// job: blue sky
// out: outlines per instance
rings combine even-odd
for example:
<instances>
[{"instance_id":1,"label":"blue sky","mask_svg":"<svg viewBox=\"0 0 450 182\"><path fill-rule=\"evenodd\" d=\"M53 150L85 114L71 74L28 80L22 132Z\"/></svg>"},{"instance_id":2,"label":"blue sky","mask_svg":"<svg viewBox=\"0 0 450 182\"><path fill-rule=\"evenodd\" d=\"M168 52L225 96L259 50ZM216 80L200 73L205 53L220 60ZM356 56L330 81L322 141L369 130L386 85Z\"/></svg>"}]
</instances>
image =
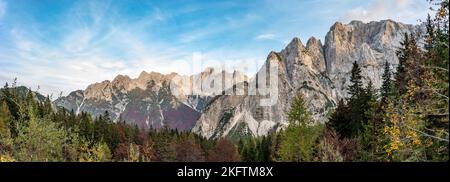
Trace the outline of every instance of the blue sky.
<instances>
[{"instance_id":1,"label":"blue sky","mask_svg":"<svg viewBox=\"0 0 450 182\"><path fill-rule=\"evenodd\" d=\"M417 20L426 17L428 3L424 0L220 0L172 0L168 1L120 0L0 0L0 82L10 82L16 76L20 85L25 85L36 90L39 86L42 93L55 95L61 91L65 94L77 89L84 89L88 84L112 79L119 74L125 74L135 78L142 71L155 71L164 73L177 72L184 74L191 74L181 60L188 60L197 57L226 64L234 64L244 60L252 60L261 65L271 50L280 51L294 37L299 37L305 43L312 35L322 40L330 26L337 21L347 23L351 20L361 20L366 22L374 20L391 19L405 23L418 24ZM258 65L253 69L249 69L249 75L257 69Z\"/></svg>"}]
</instances>

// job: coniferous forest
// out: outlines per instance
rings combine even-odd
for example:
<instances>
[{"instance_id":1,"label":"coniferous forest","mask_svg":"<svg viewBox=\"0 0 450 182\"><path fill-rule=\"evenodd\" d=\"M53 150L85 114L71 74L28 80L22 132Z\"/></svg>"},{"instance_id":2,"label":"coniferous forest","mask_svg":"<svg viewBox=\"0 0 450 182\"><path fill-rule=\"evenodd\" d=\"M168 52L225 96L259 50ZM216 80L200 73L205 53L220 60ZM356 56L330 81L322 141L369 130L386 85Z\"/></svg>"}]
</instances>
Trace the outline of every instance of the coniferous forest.
<instances>
[{"instance_id":1,"label":"coniferous forest","mask_svg":"<svg viewBox=\"0 0 450 182\"><path fill-rule=\"evenodd\" d=\"M381 89L375 89L371 81L362 78L360 65L355 61L349 78L351 83L347 90L349 97L340 100L336 108L328 114L329 121L322 124L313 120L302 95L295 97L288 113L289 126L281 130L262 137L252 137L209 139L190 132L182 132L166 128L158 129L142 129L123 120L114 123L107 111L96 118L85 112L77 114L72 110L54 106L49 97L43 97L38 93L24 87L17 86L15 82L5 84L0 93L0 162L41 161L88 162L106 162L110 161L125 162L273 162L343 162L360 161L381 162L448 161L449 157L449 24L449 0L433 1L429 2L437 7L435 16L429 15L426 21L426 34L405 34L397 54L399 64L394 71L387 61L384 66L383 82Z\"/></svg>"}]
</instances>

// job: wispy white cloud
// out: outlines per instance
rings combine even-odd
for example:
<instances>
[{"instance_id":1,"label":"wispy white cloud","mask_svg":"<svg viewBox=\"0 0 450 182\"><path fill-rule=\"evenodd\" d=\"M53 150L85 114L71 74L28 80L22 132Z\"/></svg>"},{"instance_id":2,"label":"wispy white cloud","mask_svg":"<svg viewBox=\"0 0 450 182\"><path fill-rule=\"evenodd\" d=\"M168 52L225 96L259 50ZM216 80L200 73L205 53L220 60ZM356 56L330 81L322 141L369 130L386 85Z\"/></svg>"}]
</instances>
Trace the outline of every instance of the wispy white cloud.
<instances>
[{"instance_id":1,"label":"wispy white cloud","mask_svg":"<svg viewBox=\"0 0 450 182\"><path fill-rule=\"evenodd\" d=\"M204 20L197 21L191 22L194 24L198 23L198 27L186 31L182 33L178 36L178 40L182 43L190 43L199 40L203 40L211 38L218 37L216 36L225 37L229 34L238 31L245 31L242 27L247 27L258 21L263 21L262 17L256 14L251 13L247 13L242 15L232 15L221 17L217 20L204 23ZM225 3L220 6L228 6L230 5Z\"/></svg>"},{"instance_id":2,"label":"wispy white cloud","mask_svg":"<svg viewBox=\"0 0 450 182\"><path fill-rule=\"evenodd\" d=\"M168 17L169 19L169 15L164 12L159 8L155 8L153 15L153 18L156 20L161 21L165 21Z\"/></svg>"},{"instance_id":3,"label":"wispy white cloud","mask_svg":"<svg viewBox=\"0 0 450 182\"><path fill-rule=\"evenodd\" d=\"M215 32L217 32L217 29L215 29L201 28L203 29L199 29L189 32L179 35L179 41L182 43L189 43L193 42L197 40L200 40L207 36L212 34Z\"/></svg>"},{"instance_id":4,"label":"wispy white cloud","mask_svg":"<svg viewBox=\"0 0 450 182\"><path fill-rule=\"evenodd\" d=\"M255 37L256 40L275 40L276 36L276 35L271 33L267 33L265 34L261 34Z\"/></svg>"},{"instance_id":5,"label":"wispy white cloud","mask_svg":"<svg viewBox=\"0 0 450 182\"><path fill-rule=\"evenodd\" d=\"M426 1L414 0L374 0L364 7L359 7L352 9L345 14L340 20L341 21L348 22L354 20L360 20L364 22L375 21L386 19L392 19L396 21L400 21L406 23L417 23L418 20L426 16L427 12L427 7L428 5Z\"/></svg>"},{"instance_id":6,"label":"wispy white cloud","mask_svg":"<svg viewBox=\"0 0 450 182\"><path fill-rule=\"evenodd\" d=\"M173 49L165 49L157 42L150 44L146 43L141 32L149 26L152 21L162 21L166 18L160 10L148 16L153 18L143 17L143 21L127 22L112 11L105 13L109 7L108 3L91 3L92 1L83 1L89 5L79 4L75 6L64 15L65 20L61 26L65 32L59 40L51 44L45 39L40 39L43 29L35 28L39 26L30 21L26 26L15 25L9 32L9 39L14 47L9 47L8 56L0 54L0 75L3 81L11 81L14 77L18 77L19 83L35 89L40 86L42 93L55 95L61 91L67 94L71 91L84 88L91 83L112 79L118 74L125 74L134 76L144 70L159 71L159 69L166 70L170 67L169 60L175 57L165 58L160 54L175 55L179 54L170 54L166 51L173 51Z\"/></svg>"},{"instance_id":7,"label":"wispy white cloud","mask_svg":"<svg viewBox=\"0 0 450 182\"><path fill-rule=\"evenodd\" d=\"M64 42L64 47L66 51L71 52L80 52L84 50L87 47L91 40L93 36L89 30L85 29L79 29L81 30L77 30L67 36L65 41Z\"/></svg>"}]
</instances>

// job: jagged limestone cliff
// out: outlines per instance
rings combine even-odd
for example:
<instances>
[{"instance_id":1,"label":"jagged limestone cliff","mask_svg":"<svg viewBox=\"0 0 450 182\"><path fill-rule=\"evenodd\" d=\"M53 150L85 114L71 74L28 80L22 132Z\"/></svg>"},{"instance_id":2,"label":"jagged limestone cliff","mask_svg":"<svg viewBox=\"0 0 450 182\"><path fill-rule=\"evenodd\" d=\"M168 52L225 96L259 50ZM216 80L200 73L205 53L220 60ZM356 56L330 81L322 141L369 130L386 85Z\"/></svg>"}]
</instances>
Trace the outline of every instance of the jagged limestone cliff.
<instances>
[{"instance_id":1,"label":"jagged limestone cliff","mask_svg":"<svg viewBox=\"0 0 450 182\"><path fill-rule=\"evenodd\" d=\"M188 131L193 128L203 109L212 97L209 93L205 93L193 94L193 88L186 88L186 85L175 85L173 88L171 84L174 77L180 77L189 80L190 84L194 83L199 86L210 81L204 79L217 79L226 73L228 79L236 79L234 78L246 79L245 75L237 72L231 73L216 70L212 68L208 68L199 74L189 76L185 76L174 73L166 75L154 72L148 73L144 71L136 78L132 79L125 75L119 75L111 81L107 80L102 82L89 85L85 90L74 91L67 96L59 98L53 102L56 105L73 111L77 114L81 112L87 112L91 114L95 117L108 111L113 121L123 120L141 127L146 128L152 127L158 129L164 127L175 129L182 131ZM174 95L171 89L175 89L180 90L182 94ZM216 92L220 93L225 87Z\"/></svg>"},{"instance_id":2,"label":"jagged limestone cliff","mask_svg":"<svg viewBox=\"0 0 450 182\"><path fill-rule=\"evenodd\" d=\"M261 107L258 103L260 95L232 96L223 95L213 100L203 112L192 131L207 137L218 137L237 134L257 136L264 135L271 131L284 127L288 124L286 113L289 109L293 97L298 94L303 94L315 119L320 122L325 122L327 113L336 106L338 100L347 96L347 87L349 83L350 70L354 61L361 65L363 78L367 81L371 79L376 89L380 87L382 82L381 78L384 62L388 61L394 67L399 63L395 53L405 33L422 32L422 26L407 25L389 20L384 21L365 23L358 21L353 21L349 24L335 23L330 29L326 36L324 46L320 41L313 37L308 40L306 46L296 37L282 51L270 53L264 66L271 64L277 64L279 69L278 78L278 93L276 105L268 107ZM251 80L250 85L257 80ZM257 75L262 73L258 71Z\"/></svg>"}]
</instances>

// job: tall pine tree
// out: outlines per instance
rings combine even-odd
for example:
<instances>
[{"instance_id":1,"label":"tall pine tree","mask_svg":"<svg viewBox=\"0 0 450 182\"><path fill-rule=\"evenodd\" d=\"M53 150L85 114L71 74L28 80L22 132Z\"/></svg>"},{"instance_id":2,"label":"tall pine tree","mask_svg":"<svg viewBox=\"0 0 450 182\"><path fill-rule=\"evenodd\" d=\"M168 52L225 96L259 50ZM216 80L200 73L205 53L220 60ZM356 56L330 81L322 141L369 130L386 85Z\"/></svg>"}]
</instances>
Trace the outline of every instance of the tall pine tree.
<instances>
[{"instance_id":1,"label":"tall pine tree","mask_svg":"<svg viewBox=\"0 0 450 182\"><path fill-rule=\"evenodd\" d=\"M404 35L403 41L399 44L401 44L401 46L397 52L396 52L399 62L398 66L397 66L394 78L395 78L395 83L396 95L402 95L406 90L407 81L406 80L406 63L409 58L410 54L409 48L411 43L409 36L406 32Z\"/></svg>"},{"instance_id":2,"label":"tall pine tree","mask_svg":"<svg viewBox=\"0 0 450 182\"><path fill-rule=\"evenodd\" d=\"M309 111L306 107L305 102L302 96L298 95L294 100L288 113L289 126L286 129L282 134L282 138L280 150L278 150L281 161L294 162L308 161L312 161L313 157L313 148L317 138L319 137L322 127L318 125L314 124L314 122Z\"/></svg>"},{"instance_id":3,"label":"tall pine tree","mask_svg":"<svg viewBox=\"0 0 450 182\"><path fill-rule=\"evenodd\" d=\"M391 95L392 91L392 84L390 66L389 62L386 61L384 65L384 71L382 77L383 83L382 81L381 92L381 97L383 102L385 102L387 98Z\"/></svg>"},{"instance_id":4,"label":"tall pine tree","mask_svg":"<svg viewBox=\"0 0 450 182\"><path fill-rule=\"evenodd\" d=\"M348 93L350 96L350 101L354 100L355 99L360 96L363 92L363 86L361 72L361 68L360 68L358 63L355 61L352 66L353 66L351 72L350 80L351 84L348 88Z\"/></svg>"},{"instance_id":5,"label":"tall pine tree","mask_svg":"<svg viewBox=\"0 0 450 182\"><path fill-rule=\"evenodd\" d=\"M343 99L340 99L338 103L336 108L329 119L327 123L327 127L331 127L333 129L338 132L339 135L344 137L348 137L350 136L352 132L348 126L348 122L350 121L349 114L350 111L348 107Z\"/></svg>"},{"instance_id":6,"label":"tall pine tree","mask_svg":"<svg viewBox=\"0 0 450 182\"><path fill-rule=\"evenodd\" d=\"M10 112L9 108L6 101L4 101L0 103L0 145L1 143L2 138L9 137L10 133L10 131L9 127L12 120L12 116Z\"/></svg>"},{"instance_id":7,"label":"tall pine tree","mask_svg":"<svg viewBox=\"0 0 450 182\"><path fill-rule=\"evenodd\" d=\"M351 71L350 82L351 82L348 88L349 96L347 104L350 112L348 114L349 118L346 124L346 128L349 133L343 134L350 137L352 136L356 136L360 131L362 127L362 123L364 119L364 113L366 109L367 102L366 104L365 91L363 85L361 73L361 69L359 65L356 61L353 63L353 67Z\"/></svg>"}]
</instances>

